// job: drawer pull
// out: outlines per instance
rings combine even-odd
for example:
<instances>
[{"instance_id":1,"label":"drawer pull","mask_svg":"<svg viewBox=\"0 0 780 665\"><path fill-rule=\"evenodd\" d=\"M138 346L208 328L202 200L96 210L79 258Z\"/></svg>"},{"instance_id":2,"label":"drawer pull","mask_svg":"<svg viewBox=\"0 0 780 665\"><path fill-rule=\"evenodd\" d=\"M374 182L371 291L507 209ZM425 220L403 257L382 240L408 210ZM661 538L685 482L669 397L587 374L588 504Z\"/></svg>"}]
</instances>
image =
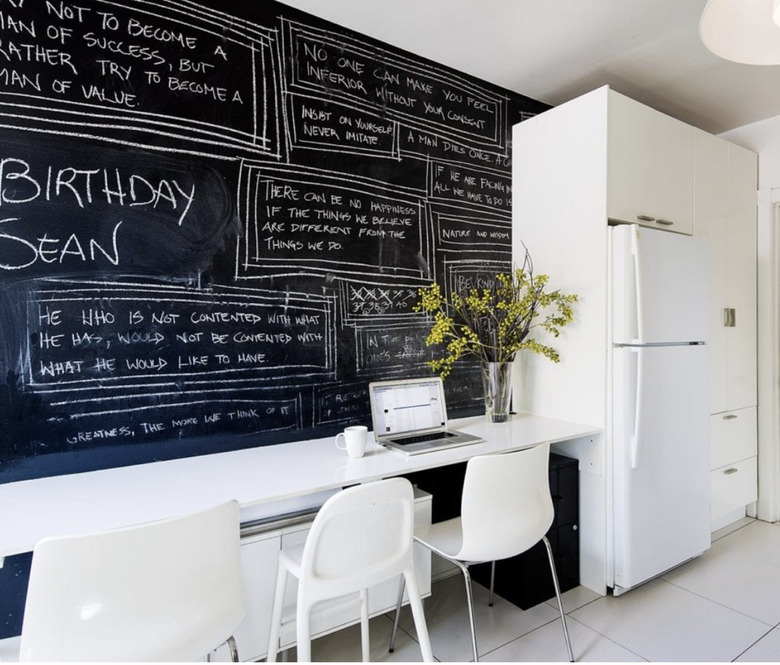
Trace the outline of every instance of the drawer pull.
<instances>
[{"instance_id":1,"label":"drawer pull","mask_svg":"<svg viewBox=\"0 0 780 665\"><path fill-rule=\"evenodd\" d=\"M731 475L738 472L738 469L733 467L725 470L723 471L724 475Z\"/></svg>"},{"instance_id":2,"label":"drawer pull","mask_svg":"<svg viewBox=\"0 0 780 665\"><path fill-rule=\"evenodd\" d=\"M655 220L657 224L666 226L670 226L674 225L674 222L669 220L663 219L657 219Z\"/></svg>"},{"instance_id":3,"label":"drawer pull","mask_svg":"<svg viewBox=\"0 0 780 665\"><path fill-rule=\"evenodd\" d=\"M724 308L724 327L736 327L736 312L735 308Z\"/></svg>"},{"instance_id":4,"label":"drawer pull","mask_svg":"<svg viewBox=\"0 0 780 665\"><path fill-rule=\"evenodd\" d=\"M656 221L654 217L642 214L640 214L636 216L638 220L643 221L651 222Z\"/></svg>"},{"instance_id":5,"label":"drawer pull","mask_svg":"<svg viewBox=\"0 0 780 665\"><path fill-rule=\"evenodd\" d=\"M738 415L734 414L731 414L723 416L723 420L730 420L737 419L738 417Z\"/></svg>"}]
</instances>

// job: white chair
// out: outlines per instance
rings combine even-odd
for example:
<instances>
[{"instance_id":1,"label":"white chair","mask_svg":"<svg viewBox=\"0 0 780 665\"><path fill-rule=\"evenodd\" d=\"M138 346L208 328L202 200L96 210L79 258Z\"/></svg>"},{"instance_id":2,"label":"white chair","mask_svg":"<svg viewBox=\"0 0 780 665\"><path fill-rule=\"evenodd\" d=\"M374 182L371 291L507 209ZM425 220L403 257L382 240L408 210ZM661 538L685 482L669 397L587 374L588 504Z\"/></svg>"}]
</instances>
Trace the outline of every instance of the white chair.
<instances>
[{"instance_id":1,"label":"white chair","mask_svg":"<svg viewBox=\"0 0 780 665\"><path fill-rule=\"evenodd\" d=\"M231 501L198 513L95 534L45 538L34 547L20 646L20 661L189 661L201 659L228 640L234 661L239 659L231 635L243 620L245 612L239 545L239 522L238 503Z\"/></svg>"},{"instance_id":2,"label":"white chair","mask_svg":"<svg viewBox=\"0 0 780 665\"><path fill-rule=\"evenodd\" d=\"M542 540L546 547L570 662L574 660L551 547L545 535L554 520L554 510L549 488L549 443L512 453L472 457L468 462L462 491L461 516L418 529L415 533L415 540L460 568L465 579L474 661L478 661L478 655L471 583L468 566L475 563L494 562L491 577L490 602L492 606L495 561L511 557L526 551ZM400 596L390 646L392 652L397 630L400 611Z\"/></svg>"},{"instance_id":3,"label":"white chair","mask_svg":"<svg viewBox=\"0 0 780 665\"><path fill-rule=\"evenodd\" d=\"M311 610L318 602L360 592L362 656L364 662L369 660L368 609L368 588L400 575L409 589L409 597L421 650L425 661L434 661L414 570L413 556L414 506L412 485L404 478L394 478L348 488L329 498L318 512L304 545L284 549L280 554L275 598L270 633L267 662L275 662L278 649L287 576L291 574L298 579L296 618L296 635L299 662L311 661Z\"/></svg>"}]
</instances>

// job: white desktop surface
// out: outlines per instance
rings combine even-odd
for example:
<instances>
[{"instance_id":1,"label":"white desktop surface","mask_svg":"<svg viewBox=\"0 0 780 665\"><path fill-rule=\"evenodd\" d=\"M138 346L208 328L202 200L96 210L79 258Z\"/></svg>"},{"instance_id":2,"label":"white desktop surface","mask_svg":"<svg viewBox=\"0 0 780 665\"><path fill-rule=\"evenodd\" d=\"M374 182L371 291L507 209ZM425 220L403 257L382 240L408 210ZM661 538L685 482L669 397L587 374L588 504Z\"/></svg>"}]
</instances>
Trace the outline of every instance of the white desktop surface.
<instances>
[{"instance_id":1,"label":"white desktop surface","mask_svg":"<svg viewBox=\"0 0 780 665\"><path fill-rule=\"evenodd\" d=\"M601 434L597 427L522 414L518 414L505 424L492 424L483 416L453 421L456 428L484 437L483 443L409 457L383 448L374 442L371 431L365 457L351 461L344 451L336 448L332 437L267 446L189 458L17 482L0 485L0 513L3 517L0 532L0 557L31 551L36 542L46 536L95 532L189 513L231 499L239 501L244 516L254 516L266 506L270 515L284 512L284 502L345 486L460 462L479 454L505 452L548 442L552 443Z\"/></svg>"}]
</instances>

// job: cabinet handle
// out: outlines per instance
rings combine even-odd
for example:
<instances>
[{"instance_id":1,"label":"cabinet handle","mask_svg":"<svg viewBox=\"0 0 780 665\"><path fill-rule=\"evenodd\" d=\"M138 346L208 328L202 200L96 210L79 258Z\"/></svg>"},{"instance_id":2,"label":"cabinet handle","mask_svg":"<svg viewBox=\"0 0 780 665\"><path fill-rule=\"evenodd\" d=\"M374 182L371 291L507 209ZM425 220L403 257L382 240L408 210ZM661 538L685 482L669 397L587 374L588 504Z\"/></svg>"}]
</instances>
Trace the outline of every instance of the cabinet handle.
<instances>
[{"instance_id":1,"label":"cabinet handle","mask_svg":"<svg viewBox=\"0 0 780 665\"><path fill-rule=\"evenodd\" d=\"M724 327L736 327L736 312L735 308L724 308Z\"/></svg>"},{"instance_id":2,"label":"cabinet handle","mask_svg":"<svg viewBox=\"0 0 780 665\"><path fill-rule=\"evenodd\" d=\"M737 419L738 417L738 415L734 414L731 414L723 416L723 420L730 420Z\"/></svg>"},{"instance_id":3,"label":"cabinet handle","mask_svg":"<svg viewBox=\"0 0 780 665\"><path fill-rule=\"evenodd\" d=\"M733 467L725 470L723 471L724 475L731 475L738 472L738 469Z\"/></svg>"},{"instance_id":4,"label":"cabinet handle","mask_svg":"<svg viewBox=\"0 0 780 665\"><path fill-rule=\"evenodd\" d=\"M666 226L670 226L674 225L674 222L669 220L663 219L657 219L655 220L657 224Z\"/></svg>"},{"instance_id":5,"label":"cabinet handle","mask_svg":"<svg viewBox=\"0 0 780 665\"><path fill-rule=\"evenodd\" d=\"M646 215L642 214L638 214L640 215L637 215L637 219L641 221L646 221L651 222L656 221L656 218Z\"/></svg>"}]
</instances>

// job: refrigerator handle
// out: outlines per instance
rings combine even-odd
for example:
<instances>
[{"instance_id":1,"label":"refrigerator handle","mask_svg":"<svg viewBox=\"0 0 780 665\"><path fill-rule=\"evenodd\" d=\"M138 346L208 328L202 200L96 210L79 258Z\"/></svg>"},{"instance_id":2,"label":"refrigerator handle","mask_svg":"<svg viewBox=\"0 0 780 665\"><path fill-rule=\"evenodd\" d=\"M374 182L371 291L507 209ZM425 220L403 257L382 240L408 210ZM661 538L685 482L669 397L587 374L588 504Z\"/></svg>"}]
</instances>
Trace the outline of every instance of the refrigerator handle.
<instances>
[{"instance_id":1,"label":"refrigerator handle","mask_svg":"<svg viewBox=\"0 0 780 665\"><path fill-rule=\"evenodd\" d=\"M639 231L638 227L633 227L631 235L631 249L634 278L635 313L636 319L636 343L642 343L644 329L643 304L641 278L642 271L641 268L639 242Z\"/></svg>"},{"instance_id":2,"label":"refrigerator handle","mask_svg":"<svg viewBox=\"0 0 780 665\"><path fill-rule=\"evenodd\" d=\"M630 468L635 469L639 467L640 457L640 434L642 430L643 420L642 416L643 392L644 354L642 349L633 348L632 351L635 355L636 362L635 383L635 389L634 393L635 397L633 430L630 442Z\"/></svg>"}]
</instances>

